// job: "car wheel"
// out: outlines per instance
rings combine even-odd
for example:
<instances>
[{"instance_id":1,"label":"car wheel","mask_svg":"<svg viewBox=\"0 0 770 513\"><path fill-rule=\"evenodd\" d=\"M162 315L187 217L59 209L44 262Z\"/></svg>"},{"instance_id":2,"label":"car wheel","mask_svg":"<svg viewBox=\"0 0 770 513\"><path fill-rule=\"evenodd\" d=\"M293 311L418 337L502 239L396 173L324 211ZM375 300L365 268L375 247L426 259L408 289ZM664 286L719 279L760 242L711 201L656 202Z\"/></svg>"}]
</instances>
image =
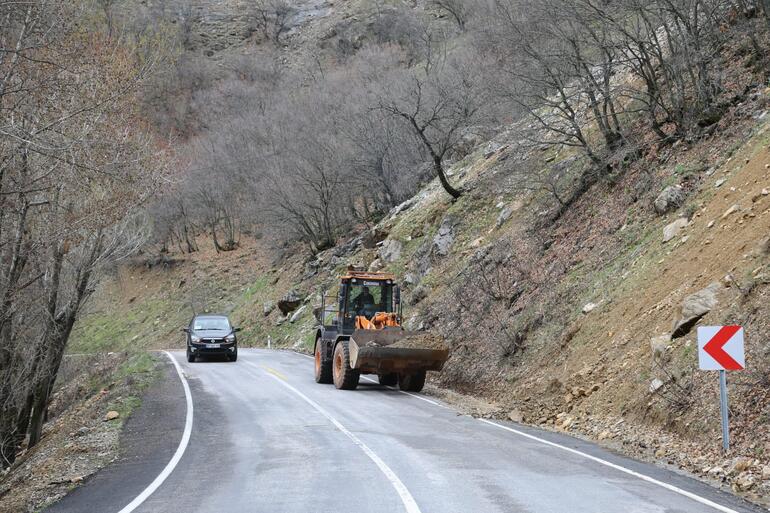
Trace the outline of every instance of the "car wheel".
<instances>
[{"instance_id":1,"label":"car wheel","mask_svg":"<svg viewBox=\"0 0 770 513\"><path fill-rule=\"evenodd\" d=\"M228 358L230 362L233 362L237 361L238 354L237 349L237 347L233 353L228 355Z\"/></svg>"},{"instance_id":2,"label":"car wheel","mask_svg":"<svg viewBox=\"0 0 770 513\"><path fill-rule=\"evenodd\" d=\"M195 362L196 358L196 355L193 354L188 347L186 355L187 356L187 360L190 364L191 363Z\"/></svg>"}]
</instances>

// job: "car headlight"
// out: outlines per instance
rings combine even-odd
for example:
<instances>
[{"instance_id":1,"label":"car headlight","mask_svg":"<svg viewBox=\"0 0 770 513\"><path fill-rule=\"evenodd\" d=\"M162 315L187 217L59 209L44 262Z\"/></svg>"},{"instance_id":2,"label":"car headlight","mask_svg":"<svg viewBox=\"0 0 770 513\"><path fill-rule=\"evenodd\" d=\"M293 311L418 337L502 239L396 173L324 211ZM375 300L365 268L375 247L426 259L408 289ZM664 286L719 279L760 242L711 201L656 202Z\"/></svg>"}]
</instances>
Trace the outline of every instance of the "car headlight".
<instances>
[{"instance_id":1,"label":"car headlight","mask_svg":"<svg viewBox=\"0 0 770 513\"><path fill-rule=\"evenodd\" d=\"M234 333L229 335L225 337L226 342L230 343L235 342L236 337L235 337Z\"/></svg>"},{"instance_id":2,"label":"car headlight","mask_svg":"<svg viewBox=\"0 0 770 513\"><path fill-rule=\"evenodd\" d=\"M193 335L191 337L191 342L196 343L201 341L201 338L197 336Z\"/></svg>"}]
</instances>

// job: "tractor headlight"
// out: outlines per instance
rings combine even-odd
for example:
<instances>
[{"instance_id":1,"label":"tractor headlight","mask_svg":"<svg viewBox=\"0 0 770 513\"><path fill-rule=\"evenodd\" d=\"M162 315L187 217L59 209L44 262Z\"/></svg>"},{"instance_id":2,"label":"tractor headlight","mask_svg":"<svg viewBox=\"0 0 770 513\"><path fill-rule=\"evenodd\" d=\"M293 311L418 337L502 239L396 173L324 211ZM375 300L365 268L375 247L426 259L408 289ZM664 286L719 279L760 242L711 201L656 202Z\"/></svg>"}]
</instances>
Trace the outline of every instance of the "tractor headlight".
<instances>
[{"instance_id":1,"label":"tractor headlight","mask_svg":"<svg viewBox=\"0 0 770 513\"><path fill-rule=\"evenodd\" d=\"M225 341L229 343L235 342L236 336L235 338L235 334L231 334L225 337Z\"/></svg>"}]
</instances>

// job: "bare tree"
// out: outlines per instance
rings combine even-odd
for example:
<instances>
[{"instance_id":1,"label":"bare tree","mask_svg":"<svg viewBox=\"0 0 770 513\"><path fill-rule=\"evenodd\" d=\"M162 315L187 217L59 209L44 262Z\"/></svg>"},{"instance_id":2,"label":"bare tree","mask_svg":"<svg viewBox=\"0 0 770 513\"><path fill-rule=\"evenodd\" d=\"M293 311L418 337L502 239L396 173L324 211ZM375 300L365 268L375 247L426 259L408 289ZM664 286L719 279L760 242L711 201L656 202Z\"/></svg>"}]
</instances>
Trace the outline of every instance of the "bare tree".
<instances>
[{"instance_id":1,"label":"bare tree","mask_svg":"<svg viewBox=\"0 0 770 513\"><path fill-rule=\"evenodd\" d=\"M459 143L463 130L484 120L491 103L475 66L456 55L447 57L440 48L436 55L429 61L418 67L402 72L394 72L378 100L378 108L402 121L429 155L435 173L446 192L456 199L463 193L449 183L443 161Z\"/></svg>"},{"instance_id":2,"label":"bare tree","mask_svg":"<svg viewBox=\"0 0 770 513\"><path fill-rule=\"evenodd\" d=\"M472 3L467 0L431 0L431 4L450 15L461 31L465 31L467 22L472 10Z\"/></svg>"},{"instance_id":3,"label":"bare tree","mask_svg":"<svg viewBox=\"0 0 770 513\"><path fill-rule=\"evenodd\" d=\"M0 196L0 378L0 467L11 464L26 434L32 446L39 440L52 389L69 335L80 308L92 290L95 273L110 260L120 258L137 247L145 232L129 232L130 212L153 192L164 160L138 117L136 92L158 61L151 59L138 63L132 50L96 34L93 39L74 37L88 13L75 4L41 1L0 5L6 25L0 35L2 81L0 85Z\"/></svg>"},{"instance_id":4,"label":"bare tree","mask_svg":"<svg viewBox=\"0 0 770 513\"><path fill-rule=\"evenodd\" d=\"M296 10L290 3L285 0L253 0L253 3L247 7L247 11L252 22L257 30L262 33L265 38L277 46L281 44L281 37L291 28L290 23L291 18L296 14Z\"/></svg>"}]
</instances>

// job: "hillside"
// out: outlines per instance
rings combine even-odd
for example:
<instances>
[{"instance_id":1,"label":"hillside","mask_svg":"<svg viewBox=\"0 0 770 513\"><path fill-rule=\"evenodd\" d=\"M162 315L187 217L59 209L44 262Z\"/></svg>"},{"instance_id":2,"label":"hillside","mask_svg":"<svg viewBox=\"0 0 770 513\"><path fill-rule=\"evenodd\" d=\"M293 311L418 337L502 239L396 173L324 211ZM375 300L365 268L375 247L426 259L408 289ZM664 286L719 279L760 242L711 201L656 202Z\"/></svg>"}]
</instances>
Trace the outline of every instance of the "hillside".
<instances>
[{"instance_id":1,"label":"hillside","mask_svg":"<svg viewBox=\"0 0 770 513\"><path fill-rule=\"evenodd\" d=\"M75 331L71 352L183 347L178 331L195 309L228 312L244 330L246 345L284 347L310 352L314 334L313 307L347 265L394 271L406 286L408 326L443 333L452 344L452 355L443 373L432 377L432 393L460 392L482 398L493 405L484 413L493 418L511 418L596 439L615 448L653 460L675 464L715 482L723 482L758 502L767 497L770 440L759 426L767 424L768 331L770 319L764 306L769 292L767 236L770 231L770 133L763 114L769 94L764 90L744 112L725 122L725 132L700 144L677 146L653 173L629 173L617 184L597 186L553 226L538 218L538 195L507 193L505 163L520 157L504 137L482 144L450 170L470 193L451 203L434 182L368 231L310 259L291 253L275 254L260 241L236 251L217 255L210 248L191 255L172 255L173 261L147 270L141 263L120 268L115 279L107 283ZM742 324L748 335L748 371L730 375L733 448L728 458L720 453L716 375L698 371L694 330L652 349L651 338L671 334L685 297L717 282L717 303L699 324ZM651 204L665 186L681 185L687 198L665 216L657 216ZM507 273L520 272L538 284L525 293L493 289ZM517 316L515 346L494 331L495 315ZM284 317L274 303L293 290L306 305ZM684 215L688 221L670 241L663 243L664 227ZM503 309L489 298L490 292L510 294ZM740 458L748 458L744 471L731 470Z\"/></svg>"}]
</instances>

